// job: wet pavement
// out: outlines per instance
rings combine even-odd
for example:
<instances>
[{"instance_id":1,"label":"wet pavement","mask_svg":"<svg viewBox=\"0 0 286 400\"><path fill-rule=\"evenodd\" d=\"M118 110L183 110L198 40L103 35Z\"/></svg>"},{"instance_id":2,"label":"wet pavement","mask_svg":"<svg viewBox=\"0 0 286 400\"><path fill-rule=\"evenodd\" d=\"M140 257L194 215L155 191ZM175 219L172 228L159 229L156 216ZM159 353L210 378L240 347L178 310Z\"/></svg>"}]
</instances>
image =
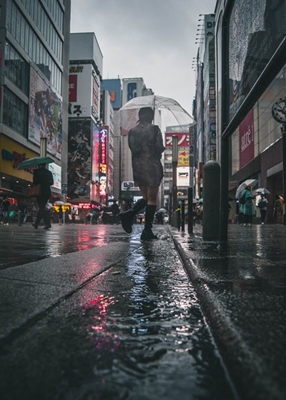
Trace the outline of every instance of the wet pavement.
<instances>
[{"instance_id":1,"label":"wet pavement","mask_svg":"<svg viewBox=\"0 0 286 400\"><path fill-rule=\"evenodd\" d=\"M286 292L286 227L270 225L246 227L229 225L229 239L228 244L202 241L200 226L195 227L193 236L166 226L156 226L155 230L161 235L161 240L144 243L140 242L141 225L135 225L133 234L128 236L117 225L54 225L50 231L24 226L18 226L0 227L0 261L0 385L1 399L127 399L223 399L283 400L286 394L285 374L286 314L285 308Z\"/></svg>"}]
</instances>

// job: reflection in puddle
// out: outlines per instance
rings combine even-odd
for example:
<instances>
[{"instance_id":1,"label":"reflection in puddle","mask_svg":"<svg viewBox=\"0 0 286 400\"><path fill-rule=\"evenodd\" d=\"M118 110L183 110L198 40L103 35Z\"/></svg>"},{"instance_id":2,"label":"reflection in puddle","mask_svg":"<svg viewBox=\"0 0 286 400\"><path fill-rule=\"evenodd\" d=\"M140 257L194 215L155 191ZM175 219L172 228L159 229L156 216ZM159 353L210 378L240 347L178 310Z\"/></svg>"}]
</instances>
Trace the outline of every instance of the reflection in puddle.
<instances>
[{"instance_id":1,"label":"reflection in puddle","mask_svg":"<svg viewBox=\"0 0 286 400\"><path fill-rule=\"evenodd\" d=\"M117 275L107 274L109 286L113 284L116 298L102 295L89 301L83 308L83 324L88 336L94 345L94 382L84 382L80 392L82 396L92 393L91 385L99 396L94 399L126 399L171 400L208 399L233 400L234 396L226 377L209 331L204 321L194 290L185 273L175 251L173 257L164 258L167 244L153 244L143 247L128 258L126 269L126 289L117 290Z\"/></svg>"}]
</instances>

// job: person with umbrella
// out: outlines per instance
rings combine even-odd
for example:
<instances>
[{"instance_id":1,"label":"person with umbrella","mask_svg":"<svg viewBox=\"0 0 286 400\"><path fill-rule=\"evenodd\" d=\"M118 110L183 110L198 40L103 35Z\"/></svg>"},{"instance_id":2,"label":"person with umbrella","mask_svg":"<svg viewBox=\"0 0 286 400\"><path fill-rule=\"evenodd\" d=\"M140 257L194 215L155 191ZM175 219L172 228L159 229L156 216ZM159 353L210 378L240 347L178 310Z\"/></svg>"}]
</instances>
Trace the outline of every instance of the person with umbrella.
<instances>
[{"instance_id":1,"label":"person with umbrella","mask_svg":"<svg viewBox=\"0 0 286 400\"><path fill-rule=\"evenodd\" d=\"M50 219L47 211L45 206L47 202L51 196L51 191L50 187L54 182L52 173L46 168L46 164L39 164L38 169L34 170L33 180L33 184L41 186L41 192L39 196L37 196L37 203L39 207L34 225L35 229L38 229L38 226L42 218L43 218L45 225L44 229L51 229Z\"/></svg>"},{"instance_id":2,"label":"person with umbrella","mask_svg":"<svg viewBox=\"0 0 286 400\"><path fill-rule=\"evenodd\" d=\"M263 225L265 220L267 209L268 199L267 201L266 195L265 193L261 191L256 193L260 196L257 203L258 207L260 210L261 220L261 224Z\"/></svg>"},{"instance_id":3,"label":"person with umbrella","mask_svg":"<svg viewBox=\"0 0 286 400\"><path fill-rule=\"evenodd\" d=\"M255 209L253 203L254 196L252 195L251 190L251 185L247 185L243 191L241 196L240 199L240 204L241 202L240 208L243 214L244 218L244 226L251 226L252 222L252 218L255 213Z\"/></svg>"},{"instance_id":4,"label":"person with umbrella","mask_svg":"<svg viewBox=\"0 0 286 400\"><path fill-rule=\"evenodd\" d=\"M152 225L156 209L157 197L159 189L163 176L163 168L161 162L161 157L164 150L162 134L158 126L152 124L154 117L154 110L150 107L144 107L139 109L139 120L137 126L131 129L128 134L128 144L132 154L132 165L134 181L135 185L139 187L143 197L137 201L132 209L120 214L121 221L123 229L128 233L132 233L132 225L135 216L146 206L145 221L145 226L141 235L141 240L148 240L157 239L157 236L152 233Z\"/></svg>"}]
</instances>

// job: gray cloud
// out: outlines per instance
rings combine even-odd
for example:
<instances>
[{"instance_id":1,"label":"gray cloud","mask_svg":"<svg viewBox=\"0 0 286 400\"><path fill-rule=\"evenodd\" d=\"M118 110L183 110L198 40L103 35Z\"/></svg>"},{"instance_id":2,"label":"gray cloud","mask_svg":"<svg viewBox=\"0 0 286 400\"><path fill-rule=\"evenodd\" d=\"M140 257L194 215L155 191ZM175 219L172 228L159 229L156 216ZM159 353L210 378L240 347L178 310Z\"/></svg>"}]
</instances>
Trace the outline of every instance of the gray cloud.
<instances>
[{"instance_id":1,"label":"gray cloud","mask_svg":"<svg viewBox=\"0 0 286 400\"><path fill-rule=\"evenodd\" d=\"M197 29L199 14L208 14L214 12L216 0L118 0L72 0L71 27L71 32L91 32L95 33L103 55L103 78L113 78L142 77L147 87L152 88L155 93L163 96L175 98L190 114L195 88L195 74L191 68L192 58L197 54L197 47L194 42Z\"/></svg>"}]
</instances>

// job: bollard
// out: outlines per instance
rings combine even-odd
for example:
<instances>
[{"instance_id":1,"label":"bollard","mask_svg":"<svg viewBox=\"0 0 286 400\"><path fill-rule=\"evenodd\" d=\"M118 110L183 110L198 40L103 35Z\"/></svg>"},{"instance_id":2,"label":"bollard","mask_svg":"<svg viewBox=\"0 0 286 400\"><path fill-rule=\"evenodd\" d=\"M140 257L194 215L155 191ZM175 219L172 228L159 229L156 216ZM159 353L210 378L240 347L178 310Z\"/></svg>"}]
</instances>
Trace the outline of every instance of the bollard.
<instances>
[{"instance_id":1,"label":"bollard","mask_svg":"<svg viewBox=\"0 0 286 400\"><path fill-rule=\"evenodd\" d=\"M19 209L18 214L18 226L21 226L21 212Z\"/></svg>"},{"instance_id":2,"label":"bollard","mask_svg":"<svg viewBox=\"0 0 286 400\"><path fill-rule=\"evenodd\" d=\"M208 161L204 166L204 180L203 203L203 240L219 240L219 233L220 211L220 166L217 162L213 161Z\"/></svg>"}]
</instances>

